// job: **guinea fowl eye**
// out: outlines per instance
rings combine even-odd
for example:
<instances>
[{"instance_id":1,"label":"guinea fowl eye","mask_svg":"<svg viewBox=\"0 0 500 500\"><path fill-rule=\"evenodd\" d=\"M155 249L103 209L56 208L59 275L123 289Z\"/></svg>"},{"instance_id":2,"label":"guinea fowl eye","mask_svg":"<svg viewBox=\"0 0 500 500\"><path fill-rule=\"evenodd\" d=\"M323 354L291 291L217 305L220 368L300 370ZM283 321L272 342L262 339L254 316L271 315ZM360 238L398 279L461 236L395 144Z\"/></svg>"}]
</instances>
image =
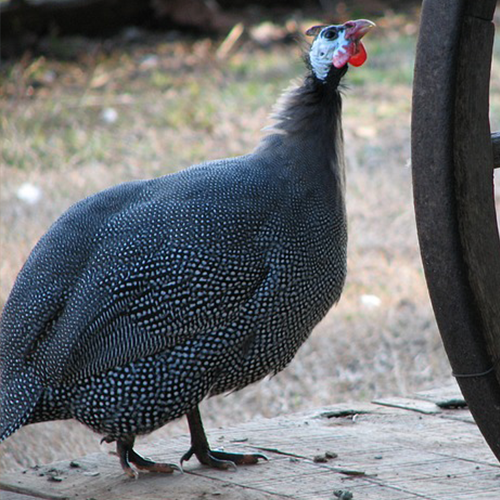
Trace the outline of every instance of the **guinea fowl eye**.
<instances>
[{"instance_id":1,"label":"guinea fowl eye","mask_svg":"<svg viewBox=\"0 0 500 500\"><path fill-rule=\"evenodd\" d=\"M324 38L330 40L334 40L336 37L337 39L338 34L336 30L328 30L323 34Z\"/></svg>"}]
</instances>

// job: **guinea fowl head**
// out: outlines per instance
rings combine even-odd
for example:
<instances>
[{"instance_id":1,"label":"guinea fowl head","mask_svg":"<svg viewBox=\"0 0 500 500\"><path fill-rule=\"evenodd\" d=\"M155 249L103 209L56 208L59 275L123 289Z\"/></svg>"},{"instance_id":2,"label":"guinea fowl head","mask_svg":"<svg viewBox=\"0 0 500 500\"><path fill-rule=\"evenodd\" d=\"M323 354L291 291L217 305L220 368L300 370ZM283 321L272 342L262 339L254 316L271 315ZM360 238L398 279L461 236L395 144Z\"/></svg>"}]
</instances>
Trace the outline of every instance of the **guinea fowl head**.
<instances>
[{"instance_id":1,"label":"guinea fowl head","mask_svg":"<svg viewBox=\"0 0 500 500\"><path fill-rule=\"evenodd\" d=\"M332 134L332 130L337 130L337 123L340 119L341 105L340 93L338 89L341 79L346 72L349 64L360 66L366 61L368 55L360 39L376 24L367 20L356 20L347 22L342 25L325 25L313 26L306 31L306 35L315 37L305 58L310 71L306 75L302 85L293 87L284 93L275 106L273 115L274 123L265 129L267 132L289 135L296 139L297 135L312 139L317 143L325 142ZM320 141L321 133L325 133L325 141ZM258 147L268 145L267 140Z\"/></svg>"},{"instance_id":2,"label":"guinea fowl head","mask_svg":"<svg viewBox=\"0 0 500 500\"><path fill-rule=\"evenodd\" d=\"M339 70L342 74L346 71L348 63L354 66L361 66L367 59L366 51L360 39L376 24L368 20L360 19L362 20L349 21L342 25L324 25L314 26L306 31L306 35L315 37L309 52L309 59L312 71L315 77L321 81L326 81L329 73L332 69Z\"/></svg>"}]
</instances>

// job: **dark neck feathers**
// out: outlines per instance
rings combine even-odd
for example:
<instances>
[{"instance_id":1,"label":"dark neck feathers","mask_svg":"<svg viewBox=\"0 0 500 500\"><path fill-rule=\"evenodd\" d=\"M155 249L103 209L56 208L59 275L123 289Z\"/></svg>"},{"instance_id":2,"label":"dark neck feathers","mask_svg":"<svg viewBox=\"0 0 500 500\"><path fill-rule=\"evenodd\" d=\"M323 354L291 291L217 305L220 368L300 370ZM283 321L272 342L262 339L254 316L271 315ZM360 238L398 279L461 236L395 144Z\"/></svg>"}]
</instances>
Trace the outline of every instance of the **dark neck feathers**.
<instances>
[{"instance_id":1,"label":"dark neck feathers","mask_svg":"<svg viewBox=\"0 0 500 500\"><path fill-rule=\"evenodd\" d=\"M272 132L295 136L306 135L304 136L316 135L317 139L321 139L326 134L331 136L337 132L341 111L341 96L339 88L340 81L347 70L347 66L338 70L333 66L325 80L319 80L310 69L302 84L285 92L278 102L272 116L275 123L268 129Z\"/></svg>"},{"instance_id":2,"label":"dark neck feathers","mask_svg":"<svg viewBox=\"0 0 500 500\"><path fill-rule=\"evenodd\" d=\"M347 68L337 69L332 67L326 79L322 80L317 79L311 70L306 76L302 84L285 93L278 102L273 116L275 123L266 129L271 134L264 137L256 149L256 153L265 154L270 151L274 159L276 155L292 155L282 163L294 170L305 170L310 177L312 186L319 184L324 187L334 185L332 189L326 189L326 196L331 198L338 207L343 207L345 188L345 172L343 138L341 122L341 94L339 88L340 81Z\"/></svg>"}]
</instances>

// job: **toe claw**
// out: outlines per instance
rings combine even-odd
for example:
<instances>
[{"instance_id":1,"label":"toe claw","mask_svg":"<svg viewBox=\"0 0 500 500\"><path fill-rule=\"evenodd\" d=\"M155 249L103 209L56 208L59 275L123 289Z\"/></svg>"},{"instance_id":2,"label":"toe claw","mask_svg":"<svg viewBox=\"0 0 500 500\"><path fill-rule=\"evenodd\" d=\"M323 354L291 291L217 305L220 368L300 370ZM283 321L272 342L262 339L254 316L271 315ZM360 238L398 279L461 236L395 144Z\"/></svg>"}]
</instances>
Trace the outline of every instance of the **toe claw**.
<instances>
[{"instance_id":1,"label":"toe claw","mask_svg":"<svg viewBox=\"0 0 500 500\"><path fill-rule=\"evenodd\" d=\"M127 466L129 467L123 467L122 466L123 470L128 477L132 479L138 479L139 474L138 473L137 471L132 468L133 467Z\"/></svg>"},{"instance_id":2,"label":"toe claw","mask_svg":"<svg viewBox=\"0 0 500 500\"><path fill-rule=\"evenodd\" d=\"M183 473L184 473L184 471L182 467L182 465L172 464L168 464L171 468L178 472Z\"/></svg>"},{"instance_id":3,"label":"toe claw","mask_svg":"<svg viewBox=\"0 0 500 500\"><path fill-rule=\"evenodd\" d=\"M227 470L237 471L237 466L233 460L229 460L224 458L227 454L221 455L225 452L219 452L210 450L208 454L208 462L205 464L218 469ZM218 453L221 458L217 458Z\"/></svg>"},{"instance_id":4,"label":"toe claw","mask_svg":"<svg viewBox=\"0 0 500 500\"><path fill-rule=\"evenodd\" d=\"M191 459L194 454L194 451L192 447L181 457L180 463L182 468L182 466L183 462L188 461Z\"/></svg>"}]
</instances>

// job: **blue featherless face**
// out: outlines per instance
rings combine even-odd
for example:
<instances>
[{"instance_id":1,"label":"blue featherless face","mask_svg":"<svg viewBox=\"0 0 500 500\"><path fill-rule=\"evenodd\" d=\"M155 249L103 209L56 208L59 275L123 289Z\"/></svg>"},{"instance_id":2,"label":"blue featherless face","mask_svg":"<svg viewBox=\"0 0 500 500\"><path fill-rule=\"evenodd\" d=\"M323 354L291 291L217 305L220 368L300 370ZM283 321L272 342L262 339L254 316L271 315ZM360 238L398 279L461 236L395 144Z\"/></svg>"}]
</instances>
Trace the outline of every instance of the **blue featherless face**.
<instances>
[{"instance_id":1,"label":"blue featherless face","mask_svg":"<svg viewBox=\"0 0 500 500\"><path fill-rule=\"evenodd\" d=\"M332 66L338 69L342 68L348 63L354 66L360 66L367 60L367 54L361 39L367 32L375 26L373 22L366 20L358 20L354 21L350 21L342 25L316 26L309 29L306 34L315 37L310 50L310 60L313 71L316 77L320 80L325 80Z\"/></svg>"}]
</instances>

